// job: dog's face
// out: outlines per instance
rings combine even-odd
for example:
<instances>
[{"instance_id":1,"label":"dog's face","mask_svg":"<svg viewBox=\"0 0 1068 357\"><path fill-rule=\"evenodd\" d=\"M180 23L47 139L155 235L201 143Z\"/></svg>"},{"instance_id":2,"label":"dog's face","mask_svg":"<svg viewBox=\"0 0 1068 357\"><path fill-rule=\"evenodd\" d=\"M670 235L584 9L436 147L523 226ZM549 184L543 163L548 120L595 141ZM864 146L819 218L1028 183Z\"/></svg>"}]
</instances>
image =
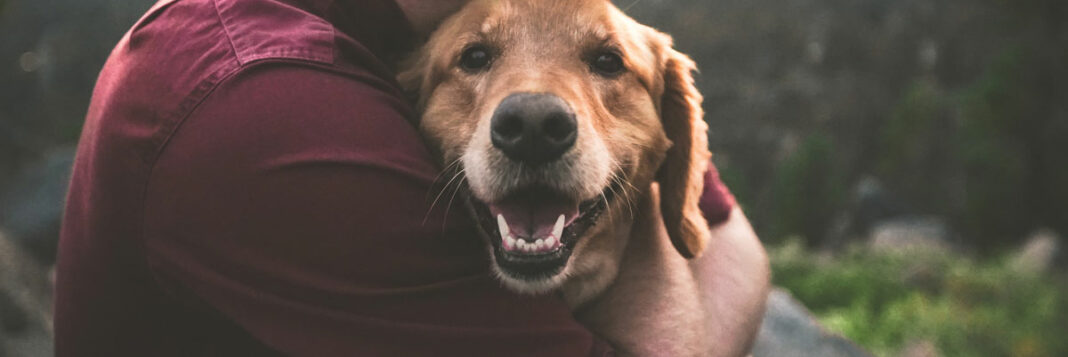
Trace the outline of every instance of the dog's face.
<instances>
[{"instance_id":1,"label":"dog's face","mask_svg":"<svg viewBox=\"0 0 1068 357\"><path fill-rule=\"evenodd\" d=\"M637 196L654 180L660 180L665 221L676 247L686 256L696 255L703 248L707 227L697 208L701 176L708 158L704 125L699 106L700 97L689 78L694 63L670 48L670 38L627 17L607 0L573 1L476 0L445 22L400 75L400 82L420 95L421 128L429 143L439 152L447 169L456 169L469 191L467 202L488 239L495 270L507 286L520 291L535 292L556 288L571 275L588 274L618 258L622 237L610 221L629 220Z\"/></svg>"}]
</instances>

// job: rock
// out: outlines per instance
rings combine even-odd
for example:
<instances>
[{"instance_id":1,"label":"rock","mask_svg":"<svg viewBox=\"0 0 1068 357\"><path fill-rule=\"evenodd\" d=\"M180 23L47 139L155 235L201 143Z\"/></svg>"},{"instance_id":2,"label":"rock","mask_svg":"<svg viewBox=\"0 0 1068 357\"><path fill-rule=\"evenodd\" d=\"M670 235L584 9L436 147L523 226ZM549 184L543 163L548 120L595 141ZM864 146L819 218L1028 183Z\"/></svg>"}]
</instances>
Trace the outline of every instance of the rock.
<instances>
[{"instance_id":1,"label":"rock","mask_svg":"<svg viewBox=\"0 0 1068 357\"><path fill-rule=\"evenodd\" d=\"M869 236L875 227L883 222L905 218L913 215L909 206L893 192L889 191L876 177L866 176L859 180L851 190L845 206L836 216L831 224L827 237L822 244L824 250L838 250L858 239Z\"/></svg>"},{"instance_id":2,"label":"rock","mask_svg":"<svg viewBox=\"0 0 1068 357\"><path fill-rule=\"evenodd\" d=\"M932 342L928 340L915 340L917 341L912 341L905 346L899 356L902 357L937 357L941 356L936 345Z\"/></svg>"},{"instance_id":3,"label":"rock","mask_svg":"<svg viewBox=\"0 0 1068 357\"><path fill-rule=\"evenodd\" d=\"M41 160L20 173L12 184L2 194L0 202L0 226L4 227L12 240L18 241L40 264L50 265L54 262L61 218L75 152L73 146L52 151Z\"/></svg>"},{"instance_id":4,"label":"rock","mask_svg":"<svg viewBox=\"0 0 1068 357\"><path fill-rule=\"evenodd\" d=\"M951 247L949 241L949 228L943 220L933 217L921 217L917 218L905 218L887 221L879 224L874 227L868 242L869 248L877 251L890 252L942 251L948 251Z\"/></svg>"},{"instance_id":5,"label":"rock","mask_svg":"<svg viewBox=\"0 0 1068 357\"><path fill-rule=\"evenodd\" d=\"M811 356L834 357L867 357L871 355L846 338L825 330L804 306L783 289L777 288L770 293L763 322L752 352L753 357L806 357Z\"/></svg>"},{"instance_id":6,"label":"rock","mask_svg":"<svg viewBox=\"0 0 1068 357\"><path fill-rule=\"evenodd\" d=\"M1021 249L1013 254L1010 260L1009 266L1016 271L1026 273L1042 273L1048 271L1053 264L1055 258L1060 252L1060 240L1056 233L1049 229L1040 229L1029 236Z\"/></svg>"}]
</instances>

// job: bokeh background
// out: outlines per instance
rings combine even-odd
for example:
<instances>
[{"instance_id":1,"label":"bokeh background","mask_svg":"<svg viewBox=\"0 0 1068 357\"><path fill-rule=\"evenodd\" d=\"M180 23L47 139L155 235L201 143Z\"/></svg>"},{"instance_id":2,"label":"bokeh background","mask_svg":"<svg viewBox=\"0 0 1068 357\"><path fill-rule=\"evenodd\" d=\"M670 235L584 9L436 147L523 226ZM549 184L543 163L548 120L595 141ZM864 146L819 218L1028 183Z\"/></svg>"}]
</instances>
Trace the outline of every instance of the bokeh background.
<instances>
[{"instance_id":1,"label":"bokeh background","mask_svg":"<svg viewBox=\"0 0 1068 357\"><path fill-rule=\"evenodd\" d=\"M616 0L617 5L641 21L675 35L677 47L698 62L714 161L770 251L776 286L754 355L770 356L1068 356L1068 265L1063 240L1068 224L1068 1L1048 0ZM50 273L69 168L94 81L111 47L153 1L147 0L0 0L0 357L51 355Z\"/></svg>"}]
</instances>

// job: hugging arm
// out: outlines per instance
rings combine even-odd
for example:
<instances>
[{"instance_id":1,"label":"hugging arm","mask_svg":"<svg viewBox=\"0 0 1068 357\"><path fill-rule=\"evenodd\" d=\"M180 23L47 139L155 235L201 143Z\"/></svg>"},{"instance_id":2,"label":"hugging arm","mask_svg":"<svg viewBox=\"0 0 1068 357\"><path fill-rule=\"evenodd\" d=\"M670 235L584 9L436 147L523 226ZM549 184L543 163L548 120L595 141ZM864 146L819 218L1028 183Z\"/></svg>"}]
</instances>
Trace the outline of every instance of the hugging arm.
<instances>
[{"instance_id":1,"label":"hugging arm","mask_svg":"<svg viewBox=\"0 0 1068 357\"><path fill-rule=\"evenodd\" d=\"M744 213L735 201L733 196L722 182L715 167L710 163L704 177L704 189L699 205L710 226L710 238L704 254L693 261L691 267L697 275L704 278L702 288L706 310L714 319L710 321L709 339L722 342L716 347L719 355L730 356L741 355L750 350L760 326L765 308L765 303L769 288L770 270L768 259L761 243Z\"/></svg>"},{"instance_id":2,"label":"hugging arm","mask_svg":"<svg viewBox=\"0 0 1068 357\"><path fill-rule=\"evenodd\" d=\"M720 201L711 205L702 205L712 222L709 241L702 255L690 260L683 258L671 243L659 210L660 188L654 183L641 204L641 215L636 219L616 283L605 292L603 300L579 312L579 317L616 347L620 355L631 356L671 355L676 356L742 356L748 353L759 329L769 288L770 270L765 251L742 211L732 203ZM709 213L722 214L719 218Z\"/></svg>"},{"instance_id":3,"label":"hugging arm","mask_svg":"<svg viewBox=\"0 0 1068 357\"><path fill-rule=\"evenodd\" d=\"M748 353L759 329L763 316L769 287L770 271L765 251L741 209L734 207L726 221L710 228L712 236L705 253L691 263L697 277L702 278L701 291L709 319L708 340L717 342L714 350L716 356L739 356Z\"/></svg>"}]
</instances>

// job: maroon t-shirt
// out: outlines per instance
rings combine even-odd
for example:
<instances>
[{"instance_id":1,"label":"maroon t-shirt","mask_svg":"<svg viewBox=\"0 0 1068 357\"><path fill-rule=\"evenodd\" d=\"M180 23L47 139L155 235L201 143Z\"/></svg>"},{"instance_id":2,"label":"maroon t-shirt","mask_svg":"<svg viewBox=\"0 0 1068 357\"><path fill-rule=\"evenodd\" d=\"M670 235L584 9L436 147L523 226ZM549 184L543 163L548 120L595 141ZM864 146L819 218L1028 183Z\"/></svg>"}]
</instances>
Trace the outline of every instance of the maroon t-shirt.
<instances>
[{"instance_id":1,"label":"maroon t-shirt","mask_svg":"<svg viewBox=\"0 0 1068 357\"><path fill-rule=\"evenodd\" d=\"M526 296L510 293L490 276L486 250L456 202L445 201L430 209L440 169L416 133L413 113L383 61L404 52L413 36L403 15L392 1L162 0L119 42L100 75L79 145L60 242L55 311L56 352L60 356L239 356L280 354L306 356L399 355L481 356L578 356L607 354L607 346L574 321L563 301L554 295ZM713 223L725 220L733 201L711 170L702 206Z\"/></svg>"}]
</instances>

